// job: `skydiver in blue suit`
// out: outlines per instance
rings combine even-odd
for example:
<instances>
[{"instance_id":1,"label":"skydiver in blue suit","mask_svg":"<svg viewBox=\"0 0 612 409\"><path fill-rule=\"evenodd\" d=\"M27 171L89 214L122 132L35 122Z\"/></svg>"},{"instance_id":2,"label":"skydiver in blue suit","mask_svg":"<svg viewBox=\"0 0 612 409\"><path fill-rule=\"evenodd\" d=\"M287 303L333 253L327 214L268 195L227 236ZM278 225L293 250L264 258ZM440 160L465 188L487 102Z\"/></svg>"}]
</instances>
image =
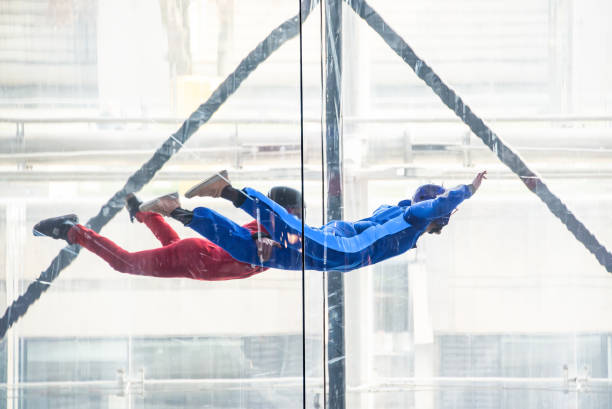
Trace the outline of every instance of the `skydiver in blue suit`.
<instances>
[{"instance_id":1,"label":"skydiver in blue suit","mask_svg":"<svg viewBox=\"0 0 612 409\"><path fill-rule=\"evenodd\" d=\"M370 217L354 222L332 221L319 228L304 225L304 259L306 269L325 271L348 271L370 265L401 254L415 247L417 239L424 233L439 234L458 205L477 191L486 175L484 171L478 173L471 184L448 189L438 185L429 184L420 186L410 200L402 200L396 206L382 205ZM302 208L301 194L291 188L274 188L267 196L251 188L239 190L232 187L226 171L222 171L187 191L185 197L204 196L225 198L255 218L266 230L254 236L244 228L211 209L199 207L191 211L182 209L176 197L165 196L151 202L146 210L159 212L175 218L226 250L232 257L240 261L272 268L298 270L302 268L302 223L300 219ZM282 197L284 204L293 199L293 206L280 207L273 199Z\"/></svg>"}]
</instances>

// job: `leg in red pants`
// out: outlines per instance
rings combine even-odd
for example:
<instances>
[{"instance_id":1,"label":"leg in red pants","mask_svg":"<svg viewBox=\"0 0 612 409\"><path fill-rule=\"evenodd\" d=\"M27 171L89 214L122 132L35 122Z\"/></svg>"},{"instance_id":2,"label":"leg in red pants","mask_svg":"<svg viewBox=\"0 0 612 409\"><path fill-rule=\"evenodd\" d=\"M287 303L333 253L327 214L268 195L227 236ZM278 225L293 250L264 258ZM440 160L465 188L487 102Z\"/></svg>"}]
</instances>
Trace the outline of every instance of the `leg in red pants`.
<instances>
[{"instance_id":1,"label":"leg in red pants","mask_svg":"<svg viewBox=\"0 0 612 409\"><path fill-rule=\"evenodd\" d=\"M151 212L139 212L134 216L138 221L145 224L152 232L161 243L164 246L166 246L180 240L178 234L174 231L170 225L165 222L164 218L160 214Z\"/></svg>"},{"instance_id":2,"label":"leg in red pants","mask_svg":"<svg viewBox=\"0 0 612 409\"><path fill-rule=\"evenodd\" d=\"M175 231L167 224L159 214L147 212L140 212L136 214L137 220L146 224L153 233L157 237L164 247L136 252L129 252L120 247L112 241L81 225L76 225L68 231L68 240L73 243L79 244L105 260L116 270L123 273L160 277L192 277L188 270L193 270L191 259L188 255L200 247L197 243L182 242Z\"/></svg>"},{"instance_id":3,"label":"leg in red pants","mask_svg":"<svg viewBox=\"0 0 612 409\"><path fill-rule=\"evenodd\" d=\"M144 212L137 212L136 219L146 224L164 246L159 248L136 252L129 252L123 249L110 240L87 228L78 224L72 227L68 232L68 241L82 246L104 259L111 267L120 272L131 274L158 277L180 277L204 280L224 280L245 278L263 271L267 269L236 261L224 250L207 240L198 238L190 238L181 240L176 233L164 220L162 216L156 213Z\"/></svg>"}]
</instances>

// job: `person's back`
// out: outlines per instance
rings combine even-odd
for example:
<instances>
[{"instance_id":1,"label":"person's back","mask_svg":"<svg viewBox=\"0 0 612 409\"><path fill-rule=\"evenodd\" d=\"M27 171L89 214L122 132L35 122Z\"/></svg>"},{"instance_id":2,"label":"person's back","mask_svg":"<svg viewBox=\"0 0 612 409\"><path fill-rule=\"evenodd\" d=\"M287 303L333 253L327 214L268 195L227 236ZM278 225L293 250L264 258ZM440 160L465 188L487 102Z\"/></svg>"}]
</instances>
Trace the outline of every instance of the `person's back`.
<instances>
[{"instance_id":1,"label":"person's back","mask_svg":"<svg viewBox=\"0 0 612 409\"><path fill-rule=\"evenodd\" d=\"M478 174L471 185L461 185L456 188L448 190L436 185L425 185L418 189L412 200L403 200L396 206L385 205L376 210L372 216L355 222L333 221L317 228L306 225L265 195L252 188L245 188L241 191L232 187L226 174L222 179L211 178L199 185L201 192L195 195L230 198L235 205L260 221L280 248L272 248L269 259L262 264L267 267L298 270L301 266L301 237L304 241L304 260L306 269L347 271L382 261L400 254L414 247L419 237L425 233L438 234L448 222L452 211L464 200L470 197L477 190L487 171ZM195 229L226 249L239 260L244 260L252 255L232 251L233 244L206 235L212 233ZM212 180L216 185L215 193L209 194L206 190L206 183ZM207 214L213 215L213 211L206 209ZM286 256L287 251L291 253L292 257Z\"/></svg>"}]
</instances>

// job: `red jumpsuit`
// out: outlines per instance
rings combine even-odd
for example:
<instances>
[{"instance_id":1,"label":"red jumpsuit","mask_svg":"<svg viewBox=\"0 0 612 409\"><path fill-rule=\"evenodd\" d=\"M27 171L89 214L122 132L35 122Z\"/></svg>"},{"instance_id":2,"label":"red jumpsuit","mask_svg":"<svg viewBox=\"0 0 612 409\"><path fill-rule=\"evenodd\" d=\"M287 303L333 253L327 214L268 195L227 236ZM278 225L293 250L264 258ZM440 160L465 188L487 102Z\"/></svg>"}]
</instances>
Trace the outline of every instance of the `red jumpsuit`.
<instances>
[{"instance_id":1,"label":"red jumpsuit","mask_svg":"<svg viewBox=\"0 0 612 409\"><path fill-rule=\"evenodd\" d=\"M81 225L76 225L68 231L68 240L72 243L79 244L107 261L111 267L120 272L131 274L158 277L182 277L201 280L216 281L246 278L267 270L267 268L244 263L235 260L222 248L203 238L194 238L180 239L175 231L166 223L160 214L149 212L139 212L135 215L137 220L144 223L162 243L163 247L137 252L129 252L123 249L110 240ZM255 220L243 226L255 234L259 228Z\"/></svg>"}]
</instances>

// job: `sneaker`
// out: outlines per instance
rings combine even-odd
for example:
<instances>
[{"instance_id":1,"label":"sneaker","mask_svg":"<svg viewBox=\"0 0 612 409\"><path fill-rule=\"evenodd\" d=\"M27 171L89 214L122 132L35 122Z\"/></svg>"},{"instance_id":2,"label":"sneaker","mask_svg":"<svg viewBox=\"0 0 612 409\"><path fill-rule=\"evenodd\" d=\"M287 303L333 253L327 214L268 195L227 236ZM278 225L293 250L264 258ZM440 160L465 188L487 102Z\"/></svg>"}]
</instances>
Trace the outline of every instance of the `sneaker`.
<instances>
[{"instance_id":1,"label":"sneaker","mask_svg":"<svg viewBox=\"0 0 612 409\"><path fill-rule=\"evenodd\" d=\"M126 197L126 208L129 212L130 220L133 223L134 220L137 212L139 212L139 208L142 203L133 193L129 193Z\"/></svg>"},{"instance_id":2,"label":"sneaker","mask_svg":"<svg viewBox=\"0 0 612 409\"><path fill-rule=\"evenodd\" d=\"M155 212L161 214L165 216L169 216L172 211L179 207L180 207L179 196L177 192L175 192L157 198L140 205L139 210L143 212L147 211L151 212Z\"/></svg>"},{"instance_id":3,"label":"sneaker","mask_svg":"<svg viewBox=\"0 0 612 409\"><path fill-rule=\"evenodd\" d=\"M62 239L68 241L67 235L69 230L78 223L78 217L74 214L69 214L67 215L45 219L36 224L33 229L33 236L47 236L56 239Z\"/></svg>"},{"instance_id":4,"label":"sneaker","mask_svg":"<svg viewBox=\"0 0 612 409\"><path fill-rule=\"evenodd\" d=\"M194 186L185 193L185 197L190 198L195 196L206 197L220 197L221 193L226 186L230 186L231 184L226 170L222 170L213 176Z\"/></svg>"}]
</instances>

